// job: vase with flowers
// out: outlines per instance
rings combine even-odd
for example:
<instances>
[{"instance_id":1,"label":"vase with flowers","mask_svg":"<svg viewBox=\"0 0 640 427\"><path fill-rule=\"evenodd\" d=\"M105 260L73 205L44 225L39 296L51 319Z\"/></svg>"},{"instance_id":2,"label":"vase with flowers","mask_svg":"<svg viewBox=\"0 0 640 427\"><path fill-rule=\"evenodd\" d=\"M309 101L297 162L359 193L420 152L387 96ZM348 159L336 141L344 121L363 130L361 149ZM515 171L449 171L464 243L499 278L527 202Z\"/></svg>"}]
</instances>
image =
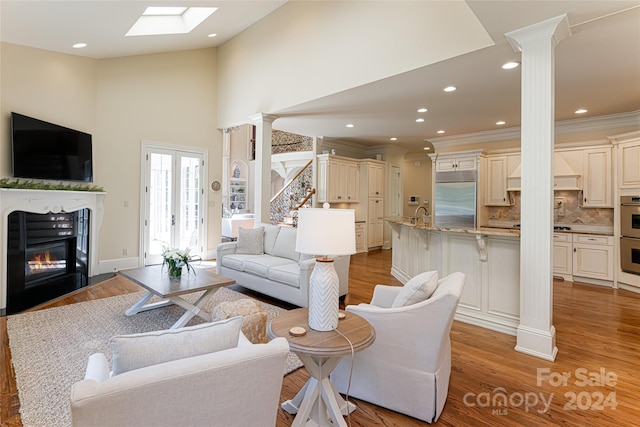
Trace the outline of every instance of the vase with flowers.
<instances>
[{"instance_id":1,"label":"vase with flowers","mask_svg":"<svg viewBox=\"0 0 640 427\"><path fill-rule=\"evenodd\" d=\"M192 272L195 274L195 269L188 263L190 262L189 249L182 250L175 248L165 247L162 254L163 260L162 267L167 266L168 274L171 279L177 279L181 278L183 268L186 267L187 273Z\"/></svg>"}]
</instances>

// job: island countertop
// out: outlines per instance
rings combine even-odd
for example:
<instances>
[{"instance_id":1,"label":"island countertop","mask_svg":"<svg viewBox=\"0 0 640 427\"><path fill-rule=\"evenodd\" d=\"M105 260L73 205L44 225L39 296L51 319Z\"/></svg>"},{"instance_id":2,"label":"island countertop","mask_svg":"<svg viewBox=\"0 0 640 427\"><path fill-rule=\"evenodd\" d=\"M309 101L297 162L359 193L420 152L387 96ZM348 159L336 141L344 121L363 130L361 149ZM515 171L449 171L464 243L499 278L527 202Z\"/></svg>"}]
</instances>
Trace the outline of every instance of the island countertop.
<instances>
[{"instance_id":1,"label":"island countertop","mask_svg":"<svg viewBox=\"0 0 640 427\"><path fill-rule=\"evenodd\" d=\"M437 227L422 223L417 224L413 224L410 217L401 217L396 216L382 218L390 223L403 225L429 231L439 231L491 236L514 237L521 237L521 232L520 228L513 228L512 226L492 225L476 228L478 229L459 229L453 228ZM570 224L572 228L568 230L567 229L553 230L554 233L581 234L586 234L608 236L613 236L613 232L609 227L601 226L576 225Z\"/></svg>"},{"instance_id":2,"label":"island countertop","mask_svg":"<svg viewBox=\"0 0 640 427\"><path fill-rule=\"evenodd\" d=\"M399 217L384 217L383 219L388 222L394 224L398 224L419 229L430 231L437 231L468 234L492 236L513 237L520 237L520 229L514 229L495 227L482 227L475 229L461 229L453 228L437 227L422 223L414 224L411 222L409 217Z\"/></svg>"}]
</instances>

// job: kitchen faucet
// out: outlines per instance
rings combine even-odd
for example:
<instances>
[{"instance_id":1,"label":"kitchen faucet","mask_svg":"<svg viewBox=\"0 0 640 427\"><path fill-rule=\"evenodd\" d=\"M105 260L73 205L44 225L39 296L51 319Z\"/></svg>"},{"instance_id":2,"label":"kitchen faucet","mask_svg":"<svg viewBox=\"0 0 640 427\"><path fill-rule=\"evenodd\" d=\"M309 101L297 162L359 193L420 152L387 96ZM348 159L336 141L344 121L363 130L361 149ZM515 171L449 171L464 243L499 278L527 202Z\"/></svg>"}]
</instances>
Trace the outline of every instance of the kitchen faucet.
<instances>
[{"instance_id":1,"label":"kitchen faucet","mask_svg":"<svg viewBox=\"0 0 640 427\"><path fill-rule=\"evenodd\" d=\"M415 211L414 216L415 220L415 224L417 225L419 221L418 213L420 209L423 209L425 211L425 215L429 216L429 213L426 207L424 206L418 206Z\"/></svg>"}]
</instances>

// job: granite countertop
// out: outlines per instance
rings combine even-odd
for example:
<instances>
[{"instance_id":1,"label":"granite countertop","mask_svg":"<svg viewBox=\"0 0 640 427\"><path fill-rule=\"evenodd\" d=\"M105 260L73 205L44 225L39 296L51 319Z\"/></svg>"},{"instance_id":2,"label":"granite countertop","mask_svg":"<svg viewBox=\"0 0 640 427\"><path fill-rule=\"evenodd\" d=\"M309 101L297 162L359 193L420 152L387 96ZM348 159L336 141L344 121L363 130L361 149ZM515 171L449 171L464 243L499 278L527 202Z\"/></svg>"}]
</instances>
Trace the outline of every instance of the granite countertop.
<instances>
[{"instance_id":1,"label":"granite countertop","mask_svg":"<svg viewBox=\"0 0 640 427\"><path fill-rule=\"evenodd\" d=\"M463 229L439 227L432 226L428 224L412 224L409 217L385 217L383 219L390 223L398 224L428 231L442 231L447 232L468 234L481 235L511 237L520 237L520 230L512 228L486 227L481 227L477 229Z\"/></svg>"},{"instance_id":2,"label":"granite countertop","mask_svg":"<svg viewBox=\"0 0 640 427\"><path fill-rule=\"evenodd\" d=\"M520 228L515 228L511 225L493 224L475 229L461 229L437 227L422 223L418 224L412 224L409 217L386 217L382 218L388 222L430 231L440 231L480 235L500 236L507 237L520 237ZM560 224L560 225L573 227L571 230L554 230L554 233L589 234L607 236L613 236L613 230L605 226L570 225Z\"/></svg>"}]
</instances>

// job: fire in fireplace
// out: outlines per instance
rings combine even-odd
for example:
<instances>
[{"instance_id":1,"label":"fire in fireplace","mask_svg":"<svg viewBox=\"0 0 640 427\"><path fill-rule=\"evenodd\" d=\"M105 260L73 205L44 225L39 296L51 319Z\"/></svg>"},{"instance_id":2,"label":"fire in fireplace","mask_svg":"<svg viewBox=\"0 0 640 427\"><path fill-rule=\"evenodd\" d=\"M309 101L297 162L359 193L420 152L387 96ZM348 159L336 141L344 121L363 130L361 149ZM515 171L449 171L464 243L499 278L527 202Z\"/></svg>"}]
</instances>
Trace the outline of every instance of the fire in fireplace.
<instances>
[{"instance_id":1,"label":"fire in fireplace","mask_svg":"<svg viewBox=\"0 0 640 427\"><path fill-rule=\"evenodd\" d=\"M66 246L65 242L55 242L28 248L26 252L25 277L27 288L34 279L40 279L43 277L52 277L67 273L67 261Z\"/></svg>"},{"instance_id":2,"label":"fire in fireplace","mask_svg":"<svg viewBox=\"0 0 640 427\"><path fill-rule=\"evenodd\" d=\"M45 214L37 214L19 211L15 211L8 215L8 264L7 279L8 287L7 314L16 313L85 286L88 284L89 210L85 209L71 213Z\"/></svg>"}]
</instances>

